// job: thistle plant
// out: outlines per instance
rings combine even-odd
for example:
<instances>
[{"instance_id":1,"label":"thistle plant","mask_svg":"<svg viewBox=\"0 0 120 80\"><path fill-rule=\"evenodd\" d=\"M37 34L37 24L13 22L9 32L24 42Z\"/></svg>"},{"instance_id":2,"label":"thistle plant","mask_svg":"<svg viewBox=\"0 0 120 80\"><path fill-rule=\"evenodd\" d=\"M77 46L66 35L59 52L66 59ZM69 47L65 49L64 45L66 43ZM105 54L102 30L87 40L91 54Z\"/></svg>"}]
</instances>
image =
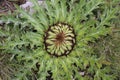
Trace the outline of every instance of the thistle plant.
<instances>
[{"instance_id":1,"label":"thistle plant","mask_svg":"<svg viewBox=\"0 0 120 80\"><path fill-rule=\"evenodd\" d=\"M4 27L5 28L0 30L0 36L4 36L5 40L0 44L0 49L4 52L13 54L14 59L15 59L23 66L19 68L18 69L18 73L15 74L15 79L22 80L32 80L36 79L41 80L48 80L46 79L53 80L98 80L102 79L105 80L113 80L114 76L110 73L110 69L109 65L106 65L101 62L101 57L100 59L94 51L94 50L89 44L89 43L94 42L102 36L104 36L109 33L110 29L108 26L110 26L110 20L114 18L115 18L115 14L117 10L117 8L109 8L105 6L106 2L103 0L77 0L68 0L70 1L64 0L46 0L44 6L40 6L35 0L32 0L33 4L34 4L33 8L34 12L30 13L21 9L18 6L17 14L19 15L15 16L12 16L12 15L1 18L3 23L5 23ZM97 13L100 11L101 14Z\"/></svg>"}]
</instances>

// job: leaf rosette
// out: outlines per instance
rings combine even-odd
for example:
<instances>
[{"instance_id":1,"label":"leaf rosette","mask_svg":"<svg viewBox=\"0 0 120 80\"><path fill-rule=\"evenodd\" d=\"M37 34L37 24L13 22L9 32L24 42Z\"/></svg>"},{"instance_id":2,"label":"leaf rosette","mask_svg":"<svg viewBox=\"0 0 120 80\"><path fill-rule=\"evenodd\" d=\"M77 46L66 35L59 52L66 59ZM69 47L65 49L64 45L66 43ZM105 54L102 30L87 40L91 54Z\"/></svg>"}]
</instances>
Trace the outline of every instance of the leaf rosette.
<instances>
[{"instance_id":1,"label":"leaf rosette","mask_svg":"<svg viewBox=\"0 0 120 80\"><path fill-rule=\"evenodd\" d=\"M104 0L87 0L89 1L83 0L69 0L71 1L63 0L46 0L44 5L40 6L35 0L32 0L33 4L34 4L33 9L33 13L28 13L30 12L18 8L17 13L20 15L16 16L7 16L3 18L2 19L3 22L6 22L5 27L5 29L1 30L0 35L5 37L6 39L1 44L0 49L6 50L4 51L6 52L13 53L15 58L24 66L18 71L18 76L16 73L16 78L23 79L31 79L35 78L39 80L53 79L56 80L70 80L74 79L85 80L100 80L101 77L107 79L105 80L109 80L113 79L111 74L108 77L109 69L108 67L102 68L102 62L101 64L100 59L93 51L94 49L88 44L91 42L95 42L95 40L105 35L109 32L110 29L106 27L106 25L110 25L110 20L115 17L114 15L116 11L116 8L115 8L111 10L105 8L105 9L101 8L101 6L105 4ZM100 12L98 11L102 11L100 15L96 17L97 12Z\"/></svg>"}]
</instances>

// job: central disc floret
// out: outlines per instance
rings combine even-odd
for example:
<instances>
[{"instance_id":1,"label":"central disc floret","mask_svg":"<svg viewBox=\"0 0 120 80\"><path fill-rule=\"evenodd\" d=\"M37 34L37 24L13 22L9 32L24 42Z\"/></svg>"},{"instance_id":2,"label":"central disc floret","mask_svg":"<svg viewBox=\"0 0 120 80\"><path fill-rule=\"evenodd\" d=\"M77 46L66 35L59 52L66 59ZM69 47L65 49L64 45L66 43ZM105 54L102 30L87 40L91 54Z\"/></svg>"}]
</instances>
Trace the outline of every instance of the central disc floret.
<instances>
[{"instance_id":1,"label":"central disc floret","mask_svg":"<svg viewBox=\"0 0 120 80\"><path fill-rule=\"evenodd\" d=\"M46 33L44 40L45 38L44 44L45 42L45 47L46 51L50 54L59 57L57 56L62 56L67 55L71 52L75 44L75 34L73 29L72 26L69 25L64 23L60 23L56 24L52 26L50 26Z\"/></svg>"}]
</instances>

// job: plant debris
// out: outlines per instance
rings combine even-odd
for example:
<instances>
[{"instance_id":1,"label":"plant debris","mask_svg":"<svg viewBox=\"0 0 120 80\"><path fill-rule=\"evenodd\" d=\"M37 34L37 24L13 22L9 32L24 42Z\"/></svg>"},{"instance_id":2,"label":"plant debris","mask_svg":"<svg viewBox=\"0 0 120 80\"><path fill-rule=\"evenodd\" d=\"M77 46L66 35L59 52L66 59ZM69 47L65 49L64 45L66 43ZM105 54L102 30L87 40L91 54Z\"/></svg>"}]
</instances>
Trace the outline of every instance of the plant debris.
<instances>
[{"instance_id":1,"label":"plant debris","mask_svg":"<svg viewBox=\"0 0 120 80\"><path fill-rule=\"evenodd\" d=\"M5 15L9 12L15 12L13 11L17 8L15 8L15 4L19 6L20 5L26 2L26 0L1 0L0 3L0 16L3 15Z\"/></svg>"}]
</instances>

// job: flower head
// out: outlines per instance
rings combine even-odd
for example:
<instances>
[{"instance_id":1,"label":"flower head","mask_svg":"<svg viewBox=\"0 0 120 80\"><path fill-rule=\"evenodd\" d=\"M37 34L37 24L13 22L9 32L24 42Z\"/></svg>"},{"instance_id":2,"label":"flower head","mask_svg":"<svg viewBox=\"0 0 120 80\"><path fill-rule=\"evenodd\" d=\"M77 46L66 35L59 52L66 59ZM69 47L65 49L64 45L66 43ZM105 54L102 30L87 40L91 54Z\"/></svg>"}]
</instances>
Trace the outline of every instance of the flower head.
<instances>
[{"instance_id":1,"label":"flower head","mask_svg":"<svg viewBox=\"0 0 120 80\"><path fill-rule=\"evenodd\" d=\"M71 51L73 48L75 44L75 35L74 30L71 26L64 23L58 23L52 26L50 26L45 35L44 41L45 39L44 43L45 41L45 48L47 52L51 55L58 56L68 55Z\"/></svg>"}]
</instances>

